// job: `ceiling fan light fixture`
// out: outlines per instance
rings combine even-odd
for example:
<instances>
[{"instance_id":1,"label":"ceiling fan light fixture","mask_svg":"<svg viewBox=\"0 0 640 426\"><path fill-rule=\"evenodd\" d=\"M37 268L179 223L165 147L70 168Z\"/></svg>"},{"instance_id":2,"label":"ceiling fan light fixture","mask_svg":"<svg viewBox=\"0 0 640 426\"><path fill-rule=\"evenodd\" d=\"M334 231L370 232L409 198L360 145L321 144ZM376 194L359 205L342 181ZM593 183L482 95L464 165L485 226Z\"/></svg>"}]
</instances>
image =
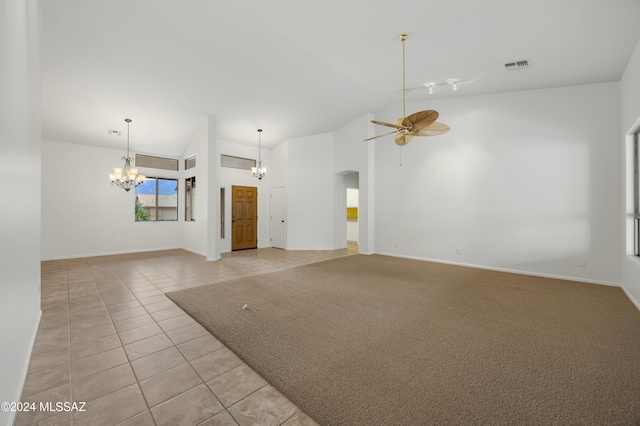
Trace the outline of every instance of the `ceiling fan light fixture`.
<instances>
[{"instance_id":1,"label":"ceiling fan light fixture","mask_svg":"<svg viewBox=\"0 0 640 426\"><path fill-rule=\"evenodd\" d=\"M446 81L446 85L447 84L451 86L453 91L457 91L459 87L460 84L464 82L462 80L454 79L450 79Z\"/></svg>"},{"instance_id":2,"label":"ceiling fan light fixture","mask_svg":"<svg viewBox=\"0 0 640 426\"><path fill-rule=\"evenodd\" d=\"M428 90L429 94L433 94L434 90L435 83L431 82L429 83L425 83L424 85Z\"/></svg>"},{"instance_id":3,"label":"ceiling fan light fixture","mask_svg":"<svg viewBox=\"0 0 640 426\"><path fill-rule=\"evenodd\" d=\"M372 123L389 127L394 128L394 131L365 139L367 141L390 135L395 133L395 143L400 146L408 144L414 136L433 136L447 132L450 127L434 121L439 117L438 111L430 110L420 111L407 116L406 113L406 96L408 91L406 87L405 45L408 35L404 33L399 35L402 42L402 83L403 117L397 120L396 124L373 120ZM424 85L427 86L432 94L435 83L429 83ZM433 125L442 125L436 129L431 127ZM446 82L440 84L447 84Z\"/></svg>"}]
</instances>

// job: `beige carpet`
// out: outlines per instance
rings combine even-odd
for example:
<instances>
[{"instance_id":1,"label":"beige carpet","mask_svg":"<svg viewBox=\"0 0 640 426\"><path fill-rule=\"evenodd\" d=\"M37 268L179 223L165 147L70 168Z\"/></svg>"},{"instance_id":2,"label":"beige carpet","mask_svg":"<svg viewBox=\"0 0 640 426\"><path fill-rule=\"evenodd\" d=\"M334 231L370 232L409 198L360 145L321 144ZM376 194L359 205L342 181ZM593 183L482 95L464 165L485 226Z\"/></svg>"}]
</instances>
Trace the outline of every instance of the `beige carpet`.
<instances>
[{"instance_id":1,"label":"beige carpet","mask_svg":"<svg viewBox=\"0 0 640 426\"><path fill-rule=\"evenodd\" d=\"M356 255L287 270L175 292L167 295L313 419L323 425L640 425L640 314L619 288L533 277L381 256Z\"/></svg>"}]
</instances>

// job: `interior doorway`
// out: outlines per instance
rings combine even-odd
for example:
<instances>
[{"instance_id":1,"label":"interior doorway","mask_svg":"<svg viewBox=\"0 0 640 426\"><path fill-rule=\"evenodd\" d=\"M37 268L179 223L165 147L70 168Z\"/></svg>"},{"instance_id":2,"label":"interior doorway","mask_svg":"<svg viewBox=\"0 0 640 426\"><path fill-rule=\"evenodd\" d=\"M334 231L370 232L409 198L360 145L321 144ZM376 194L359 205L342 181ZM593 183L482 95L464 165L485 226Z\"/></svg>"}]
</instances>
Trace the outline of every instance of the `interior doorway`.
<instances>
[{"instance_id":1,"label":"interior doorway","mask_svg":"<svg viewBox=\"0 0 640 426\"><path fill-rule=\"evenodd\" d=\"M286 191L284 187L276 187L271 189L271 247L283 249L286 249Z\"/></svg>"},{"instance_id":2,"label":"interior doorway","mask_svg":"<svg viewBox=\"0 0 640 426\"><path fill-rule=\"evenodd\" d=\"M360 197L362 195L365 200L366 206L366 193L360 194L360 176L359 172L351 170L345 170L340 172L336 173L334 181L334 248L337 249L349 248L358 252L359 250L358 246L368 242L365 225L362 235L360 229L362 225L367 223L366 218L366 208L362 212L360 207L361 202Z\"/></svg>"},{"instance_id":3,"label":"interior doorway","mask_svg":"<svg viewBox=\"0 0 640 426\"><path fill-rule=\"evenodd\" d=\"M232 244L231 251L257 248L257 210L258 192L257 187L236 186L232 186Z\"/></svg>"},{"instance_id":4,"label":"interior doorway","mask_svg":"<svg viewBox=\"0 0 640 426\"><path fill-rule=\"evenodd\" d=\"M356 188L347 188L347 228L346 232L347 240L347 244L358 244L359 240L359 190Z\"/></svg>"}]
</instances>

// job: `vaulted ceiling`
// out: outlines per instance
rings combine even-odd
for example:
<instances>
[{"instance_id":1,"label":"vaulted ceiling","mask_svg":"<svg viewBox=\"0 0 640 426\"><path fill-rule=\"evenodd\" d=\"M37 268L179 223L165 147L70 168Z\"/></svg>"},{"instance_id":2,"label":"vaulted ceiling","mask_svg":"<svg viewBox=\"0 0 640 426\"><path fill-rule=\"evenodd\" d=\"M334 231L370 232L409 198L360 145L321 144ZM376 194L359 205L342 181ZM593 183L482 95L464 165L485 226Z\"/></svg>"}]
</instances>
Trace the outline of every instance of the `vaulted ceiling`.
<instances>
[{"instance_id":1,"label":"vaulted ceiling","mask_svg":"<svg viewBox=\"0 0 640 426\"><path fill-rule=\"evenodd\" d=\"M640 36L640 0L415 0L266 0L41 0L41 55L44 139L122 149L126 148L126 117L131 118L131 146L135 152L181 157L209 114L218 116L218 138L232 142L257 145L256 128L263 128L262 143L269 148L291 138L332 131L367 112L373 113L401 100L402 72L400 33L407 33L406 68L408 100L447 96L460 96L593 83L618 81ZM455 93L447 83L437 87L430 95L424 84L443 83L449 80L463 81ZM505 63L528 59L529 68L506 72ZM121 137L108 134L109 129L124 131Z\"/></svg>"}]
</instances>

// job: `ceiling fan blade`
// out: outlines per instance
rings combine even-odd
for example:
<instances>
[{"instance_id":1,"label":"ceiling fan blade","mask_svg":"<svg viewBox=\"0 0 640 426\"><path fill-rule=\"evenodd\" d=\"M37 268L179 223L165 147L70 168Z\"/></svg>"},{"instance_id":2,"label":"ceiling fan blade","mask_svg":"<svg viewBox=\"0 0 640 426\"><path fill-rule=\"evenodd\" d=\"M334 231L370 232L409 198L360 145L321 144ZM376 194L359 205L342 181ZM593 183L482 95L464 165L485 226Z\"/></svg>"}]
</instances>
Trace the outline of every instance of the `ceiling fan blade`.
<instances>
[{"instance_id":1,"label":"ceiling fan blade","mask_svg":"<svg viewBox=\"0 0 640 426\"><path fill-rule=\"evenodd\" d=\"M438 111L432 110L425 110L410 115L403 119L401 124L407 127L411 127L413 129L417 129L419 130L426 127L435 122L439 115Z\"/></svg>"},{"instance_id":2,"label":"ceiling fan blade","mask_svg":"<svg viewBox=\"0 0 640 426\"><path fill-rule=\"evenodd\" d=\"M405 129L406 127L400 124L395 124L389 123L373 120L371 120L372 123L389 127L395 128L401 130L401 129Z\"/></svg>"},{"instance_id":3,"label":"ceiling fan blade","mask_svg":"<svg viewBox=\"0 0 640 426\"><path fill-rule=\"evenodd\" d=\"M403 146L409 143L413 137L413 135L411 134L398 133L395 138L395 143L400 146Z\"/></svg>"},{"instance_id":4,"label":"ceiling fan blade","mask_svg":"<svg viewBox=\"0 0 640 426\"><path fill-rule=\"evenodd\" d=\"M418 136L434 136L443 134L449 131L450 127L444 123L435 122L424 128L418 130L415 134Z\"/></svg>"},{"instance_id":5,"label":"ceiling fan blade","mask_svg":"<svg viewBox=\"0 0 640 426\"><path fill-rule=\"evenodd\" d=\"M393 134L398 132L398 130L397 130L383 134L378 135L370 138L365 139L364 141L367 141L375 139L386 136Z\"/></svg>"}]
</instances>

